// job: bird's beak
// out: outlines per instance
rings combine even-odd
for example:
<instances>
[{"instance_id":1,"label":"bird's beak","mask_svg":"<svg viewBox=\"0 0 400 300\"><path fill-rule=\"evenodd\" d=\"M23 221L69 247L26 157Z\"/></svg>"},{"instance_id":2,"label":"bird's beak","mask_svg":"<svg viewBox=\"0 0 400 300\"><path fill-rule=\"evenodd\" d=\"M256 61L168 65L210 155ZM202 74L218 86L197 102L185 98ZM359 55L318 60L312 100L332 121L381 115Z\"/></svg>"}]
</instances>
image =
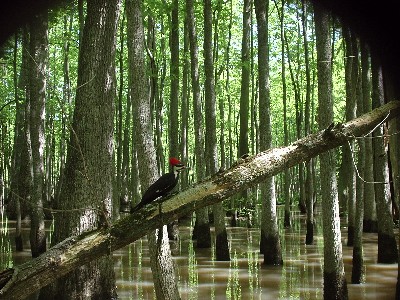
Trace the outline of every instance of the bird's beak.
<instances>
[{"instance_id":1,"label":"bird's beak","mask_svg":"<svg viewBox=\"0 0 400 300\"><path fill-rule=\"evenodd\" d=\"M182 164L182 165L179 166L179 171L183 170L184 169L190 169L190 167L188 167Z\"/></svg>"}]
</instances>

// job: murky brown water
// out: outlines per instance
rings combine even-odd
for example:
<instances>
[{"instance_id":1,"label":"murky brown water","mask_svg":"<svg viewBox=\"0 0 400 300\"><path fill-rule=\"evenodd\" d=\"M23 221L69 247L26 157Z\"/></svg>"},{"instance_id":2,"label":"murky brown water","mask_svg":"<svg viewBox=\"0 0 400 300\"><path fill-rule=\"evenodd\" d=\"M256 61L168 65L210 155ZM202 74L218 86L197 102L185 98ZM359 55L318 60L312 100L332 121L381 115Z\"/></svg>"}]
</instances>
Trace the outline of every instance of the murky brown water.
<instances>
[{"instance_id":1,"label":"murky brown water","mask_svg":"<svg viewBox=\"0 0 400 300\"><path fill-rule=\"evenodd\" d=\"M237 227L228 229L228 236L230 241L231 257L231 262L216 262L213 249L194 249L194 243L191 238L190 226L180 226L181 237L179 242L171 243L174 260L177 266L177 276L179 283L179 288L182 299L322 299L322 284L323 244L321 227L317 225L315 244L310 246L304 245L305 235L305 226L304 218L295 213L293 227L288 230L281 229L283 257L284 265L280 267L267 267L262 265L263 259L258 250L259 238L259 230ZM155 299L149 261L147 239L143 238L113 253L118 290L119 299ZM349 299L395 299L395 288L397 280L397 264L382 265L376 263L377 253L377 234L364 234L364 258L366 266L366 283L359 285L349 284ZM13 242L14 228L14 222L8 222L8 228L4 219L0 228L0 269L24 262L30 258L29 250L15 254L13 250L15 246L10 243L10 236ZM352 248L343 246L345 269L348 282L350 282L351 276ZM24 229L24 242L28 242L28 229ZM344 228L342 237L345 246L346 230Z\"/></svg>"}]
</instances>

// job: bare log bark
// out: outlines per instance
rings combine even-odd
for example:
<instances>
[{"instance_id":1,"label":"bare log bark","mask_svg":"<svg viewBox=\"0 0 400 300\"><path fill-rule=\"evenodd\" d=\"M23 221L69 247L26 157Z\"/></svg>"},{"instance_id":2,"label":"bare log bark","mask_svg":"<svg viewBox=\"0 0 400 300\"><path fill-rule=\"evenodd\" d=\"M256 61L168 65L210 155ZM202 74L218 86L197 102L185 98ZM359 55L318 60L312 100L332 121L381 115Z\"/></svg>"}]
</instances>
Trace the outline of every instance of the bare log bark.
<instances>
[{"instance_id":1,"label":"bare log bark","mask_svg":"<svg viewBox=\"0 0 400 300\"><path fill-rule=\"evenodd\" d=\"M113 225L87 232L78 236L70 237L56 245L40 256L30 261L0 273L0 299L22 299L41 288L78 267L120 248L144 236L150 231L198 209L221 201L301 162L306 161L324 152L337 147L356 137L360 137L368 133L382 122L400 115L400 101L393 101L349 122L332 126L318 133L307 136L286 147L273 148L242 160L238 162L229 169L222 171L203 181L179 193L161 201L157 201L120 220Z\"/></svg>"}]
</instances>

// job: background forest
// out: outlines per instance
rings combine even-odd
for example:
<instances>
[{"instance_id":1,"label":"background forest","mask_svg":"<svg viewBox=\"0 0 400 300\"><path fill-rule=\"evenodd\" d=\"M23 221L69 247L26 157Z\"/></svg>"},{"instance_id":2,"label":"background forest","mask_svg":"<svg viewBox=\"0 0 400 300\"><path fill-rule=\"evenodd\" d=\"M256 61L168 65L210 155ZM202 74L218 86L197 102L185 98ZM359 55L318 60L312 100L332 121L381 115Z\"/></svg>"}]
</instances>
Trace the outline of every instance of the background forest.
<instances>
[{"instance_id":1,"label":"background forest","mask_svg":"<svg viewBox=\"0 0 400 300\"><path fill-rule=\"evenodd\" d=\"M273 135L272 146L278 146L290 143L304 135L306 92L311 92L309 117L311 132L316 131L316 113L317 109L316 92L316 63L315 40L312 12L302 14L300 2L270 2L269 33L271 121ZM242 58L242 16L243 4L235 1L214 1L213 6L213 51L215 74L215 88L217 103L217 132L221 166L229 166L239 157L240 125L240 107L247 106L243 113L247 118L246 135L242 137L247 144L249 154L259 153L257 62L257 46L255 16L254 11L250 11L249 47L244 62ZM180 157L194 167L194 148L193 103L190 99L190 80L188 72L189 55L188 48L184 49L184 3L179 3L179 98L178 115L171 113L171 54L170 50L171 28L170 3L155 1L143 4L143 12L146 40L146 71L152 89L151 93L152 121L159 165L162 173L166 172L171 119L179 122L179 127L174 129L180 141L187 141L186 152ZM46 71L45 148L46 200L54 197L61 168L65 162L68 127L71 121L77 84L78 56L80 34L83 24L84 6L80 12L76 4L64 9L50 12L48 22L48 65ZM115 96L115 145L116 185L121 186L122 176L127 176L129 182L127 186L130 196L136 191L131 180L132 129L137 119L132 117L128 95L128 63L126 27L126 17L122 13L118 25L116 60L117 92ZM20 79L23 43L21 30L17 36L2 47L2 84L1 88L2 154L2 173L4 182L10 181L17 108L15 97ZM344 42L338 21L332 20L332 36L333 88L335 121L343 122L345 118L345 65ZM199 49L199 66L203 66L203 8L201 3L195 3L196 24ZM248 97L241 97L242 68L244 64L249 71ZM202 99L204 98L204 71L199 71ZM306 70L310 73L311 90L306 91ZM299 196L296 188L289 189L295 198ZM187 118L182 122L183 111L186 107ZM284 201L282 193L277 193L280 203ZM306 37L307 49L307 64L304 43ZM121 169L127 169L128 175L122 175ZM190 181L195 181L194 171ZM298 172L293 170L292 178ZM298 180L291 180L293 185ZM186 134L183 140L182 131Z\"/></svg>"},{"instance_id":2,"label":"background forest","mask_svg":"<svg viewBox=\"0 0 400 300\"><path fill-rule=\"evenodd\" d=\"M368 46L337 18L315 11L311 3L300 1L223 0L203 1L90 1L72 1L61 9L51 10L36 17L30 26L22 28L0 48L0 124L0 189L1 210L20 227L21 221L29 215L34 236L31 240L32 256L36 257L45 251L48 243L53 245L74 234L80 234L97 223L99 216L86 212L102 197L111 200L100 204L109 219L116 220L141 199L140 195L156 177L169 171L168 157L177 157L191 168L180 175L180 189L184 189L208 176L229 168L246 157L277 146L286 146L301 138L325 128L331 123L343 123L384 104L382 71L378 62L370 58ZM284 227L291 228L291 209L307 215L307 244L313 244L313 207L330 207L332 215L338 213L347 220L349 246L355 245L360 257L358 268L362 270L362 248L359 230L382 233L378 262L395 263L398 255L393 221L398 222L398 186L387 184L398 175L397 146L385 149L382 125L374 134L377 138L349 143L322 156L284 171L268 181L269 188L260 184L213 207L213 218L217 236L224 236L224 217L228 215L232 226L267 227L265 243L276 245L274 249L261 245L266 264L282 265L276 226L276 204L285 205ZM333 274L339 279L331 289L342 295L347 293L340 253L325 254L327 278ZM196 211L197 247L210 247L209 237L201 237L212 209ZM46 218L65 221L49 242L43 233L43 213ZM336 226L323 232L328 244L340 240L340 230ZM329 73L326 89L327 98L322 97L319 79L323 71ZM325 190L325 169L337 183L337 189ZM228 247L222 243L216 255L219 260L230 260ZM330 69L321 70L316 58L323 55L328 59ZM113 269L109 260L104 259L92 268ZM67 214L67 210L82 210L81 225L75 225L80 215ZM317 48L323 38L330 44L329 48ZM383 153L379 161L373 159L373 151ZM169 238L174 239L180 234L169 229ZM363 282L361 270L353 282ZM22 247L17 228L16 248ZM171 290L176 284L162 283ZM272 211L269 224L265 214ZM321 199L328 190L329 200ZM164 276L170 272L164 265ZM267 193L272 201L264 201ZM393 145L398 143L394 134ZM326 212L324 221L330 218Z\"/></svg>"}]
</instances>

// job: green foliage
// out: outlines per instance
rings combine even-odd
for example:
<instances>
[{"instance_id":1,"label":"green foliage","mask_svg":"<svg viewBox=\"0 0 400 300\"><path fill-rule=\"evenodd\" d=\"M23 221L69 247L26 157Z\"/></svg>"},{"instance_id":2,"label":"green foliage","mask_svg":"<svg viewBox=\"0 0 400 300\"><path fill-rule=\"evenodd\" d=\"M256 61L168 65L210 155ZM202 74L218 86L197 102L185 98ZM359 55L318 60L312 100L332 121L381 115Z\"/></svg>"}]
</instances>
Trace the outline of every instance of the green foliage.
<instances>
[{"instance_id":1,"label":"green foliage","mask_svg":"<svg viewBox=\"0 0 400 300\"><path fill-rule=\"evenodd\" d=\"M48 142L53 144L52 161L55 166L59 166L61 158L65 156L65 149L61 149L61 145L67 142L69 135L69 125L72 119L77 78L80 27L76 2L65 8L50 14L49 29L49 64L47 76L47 93L48 97L46 105L47 131ZM213 0L214 32L214 64L216 77L217 121L217 138L222 134L225 139L225 148L219 150L227 155L228 164L232 164L237 158L237 150L239 126L238 121L241 74L242 0ZM148 69L149 76L156 76L158 97L162 100L160 108L154 103L154 119L161 115L160 129L164 153L168 154L168 118L177 117L169 115L170 71L170 62L171 0L145 0L143 4L143 16L145 24L145 31L149 30L149 18L153 18L155 50L148 49L146 59L154 58L156 69L155 75ZM296 116L294 83L298 85L300 96L299 109L304 110L306 82L305 56L301 23L301 1L290 1L284 5L284 29L286 36L285 58L288 107L287 116L290 142L296 141ZM14 47L13 38L3 46L0 52L0 92L1 152L1 161L6 162L6 168L2 169L10 172L15 118L15 93L14 78L20 77L22 51L21 34L17 38L16 75L13 68L14 58ZM283 145L283 115L281 65L281 28L278 10L282 4L271 2L268 17L269 25L270 87L273 146ZM123 22L124 2L121 11L116 49L116 108L121 100L122 111L117 112L115 135L121 134L118 130L118 114L122 113L122 128L129 128L131 133L138 116L129 124L125 124L125 118L128 94L128 60L126 42L126 17ZM333 32L334 50L333 71L335 110L336 121L343 121L345 102L344 56L341 31L336 28ZM252 82L250 99L255 100L248 114L254 113L248 126L254 129L254 144L250 148L254 154L257 150L258 136L257 85L257 29L254 12L252 18ZM307 34L310 57L312 110L311 128L316 129L317 104L316 56L312 13L310 8L307 17ZM200 82L202 91L204 82L203 59L203 5L201 1L195 1L196 28L199 50ZM180 81L182 82L183 63L188 54L183 51L185 9L185 1L179 0L180 68ZM190 163L194 168L193 150L194 146L193 119L191 93L188 86L189 107L188 148ZM67 97L65 86L67 65L70 85L70 98ZM53 185L57 182L59 168L54 166ZM218 105L219 101L223 104L224 117L219 114ZM293 83L289 70L290 66L296 79ZM304 129L304 112L300 123ZM148 41L148 32L144 32ZM120 100L118 92L121 88Z\"/></svg>"}]
</instances>

